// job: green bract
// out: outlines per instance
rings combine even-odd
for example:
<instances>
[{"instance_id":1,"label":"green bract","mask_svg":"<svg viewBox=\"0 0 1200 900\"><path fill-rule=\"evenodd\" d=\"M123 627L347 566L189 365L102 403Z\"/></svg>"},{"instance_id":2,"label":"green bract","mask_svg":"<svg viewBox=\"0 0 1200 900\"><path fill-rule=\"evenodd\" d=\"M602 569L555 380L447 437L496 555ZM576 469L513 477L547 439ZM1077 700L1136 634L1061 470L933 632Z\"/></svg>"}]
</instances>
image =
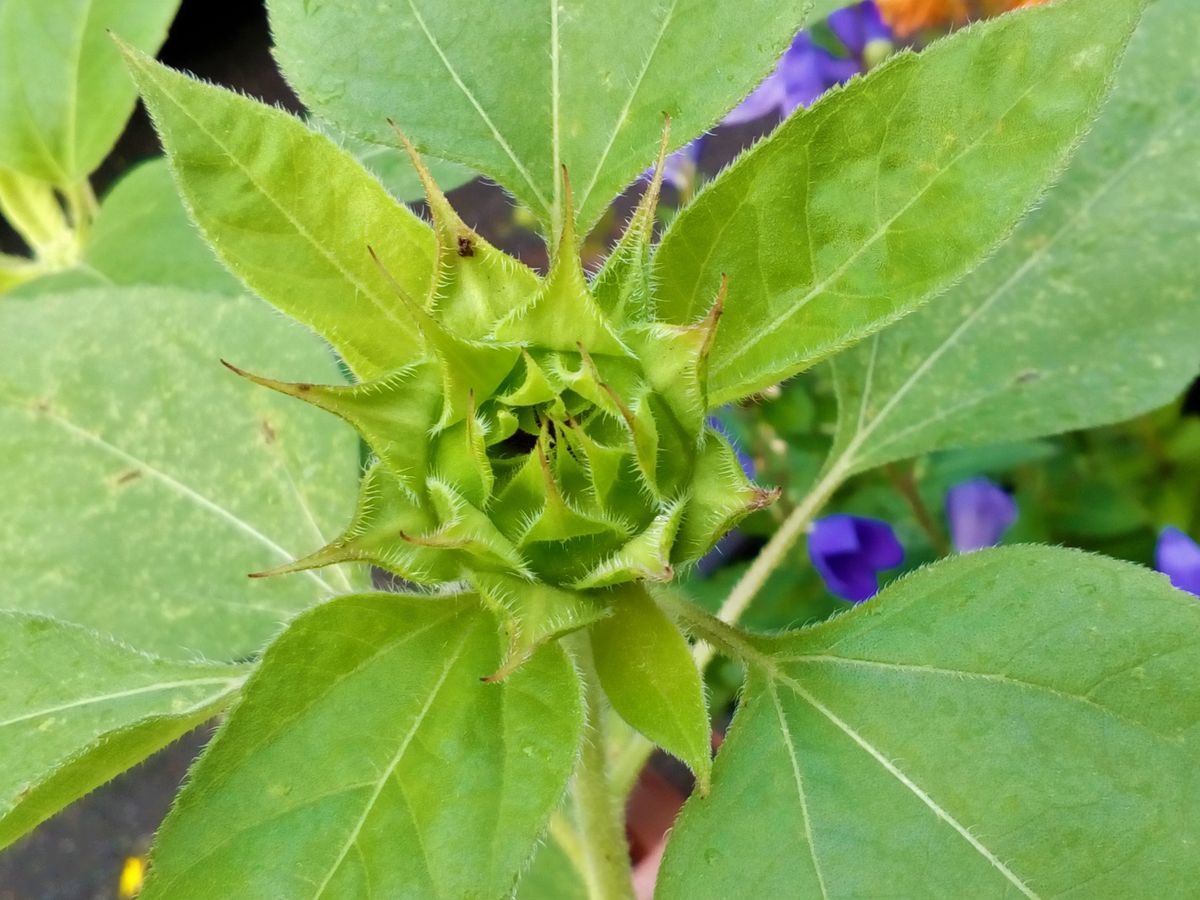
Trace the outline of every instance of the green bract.
<instances>
[{"instance_id":1,"label":"green bract","mask_svg":"<svg viewBox=\"0 0 1200 900\"><path fill-rule=\"evenodd\" d=\"M708 401L707 361L725 308L722 286L697 322L679 327L656 320L647 268L659 181L653 180L608 266L590 281L581 265L567 174L563 172L564 228L544 278L493 246L463 222L407 146L424 182L433 224L427 228L398 208L409 246L435 246L431 266L393 247L389 229L366 229L353 249L386 296L358 326L364 335L402 330L405 340L374 342L364 380L350 386L285 383L242 372L256 382L334 413L355 427L374 455L351 524L339 537L310 555L262 574L278 575L347 562L368 562L420 585L467 581L507 620L517 663L539 640L590 622L609 598L603 589L627 582L670 580L678 568L698 560L737 521L777 496L748 480L727 440L706 424ZM186 190L192 177L221 178L219 170L192 171L181 154L192 100L246 103L133 54L129 58L163 134ZM308 321L336 346L352 344L337 323L318 315ZM542 600L553 589L581 592L545 605ZM332 156L341 152L329 144L318 151Z\"/></svg>"}]
</instances>

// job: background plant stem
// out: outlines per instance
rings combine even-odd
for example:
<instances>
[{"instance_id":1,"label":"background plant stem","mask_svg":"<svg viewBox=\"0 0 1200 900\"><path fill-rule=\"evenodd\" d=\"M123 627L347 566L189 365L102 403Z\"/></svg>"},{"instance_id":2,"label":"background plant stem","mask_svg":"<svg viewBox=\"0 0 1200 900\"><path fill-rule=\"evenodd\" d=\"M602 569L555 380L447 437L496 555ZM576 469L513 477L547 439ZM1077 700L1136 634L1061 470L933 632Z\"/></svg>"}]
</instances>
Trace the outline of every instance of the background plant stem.
<instances>
[{"instance_id":1,"label":"background plant stem","mask_svg":"<svg viewBox=\"0 0 1200 900\"><path fill-rule=\"evenodd\" d=\"M800 503L789 515L735 586L719 610L718 618L727 623L736 623L776 569L781 565L788 553L848 474L849 456L840 456L826 471ZM701 643L696 646L695 657L700 670L705 669L715 653L708 643Z\"/></svg>"},{"instance_id":2,"label":"background plant stem","mask_svg":"<svg viewBox=\"0 0 1200 900\"><path fill-rule=\"evenodd\" d=\"M947 556L950 552L950 546L945 533L939 525L920 495L911 463L903 465L889 464L883 468L886 475L907 503L921 528L929 538L932 546L939 556Z\"/></svg>"}]
</instances>

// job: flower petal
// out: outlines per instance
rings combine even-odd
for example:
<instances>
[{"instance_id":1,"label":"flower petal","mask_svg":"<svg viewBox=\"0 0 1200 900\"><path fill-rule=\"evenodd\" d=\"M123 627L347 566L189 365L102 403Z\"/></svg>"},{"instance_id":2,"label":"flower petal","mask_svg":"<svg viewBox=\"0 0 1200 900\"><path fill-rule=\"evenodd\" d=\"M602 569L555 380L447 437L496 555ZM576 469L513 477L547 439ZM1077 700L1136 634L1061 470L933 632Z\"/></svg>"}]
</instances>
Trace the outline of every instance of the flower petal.
<instances>
[{"instance_id":1,"label":"flower petal","mask_svg":"<svg viewBox=\"0 0 1200 900\"><path fill-rule=\"evenodd\" d=\"M986 478L976 478L956 485L948 491L945 501L945 508L953 545L958 552L969 552L992 546L998 543L1017 518L1018 512L1016 504L1012 497L995 483Z\"/></svg>"},{"instance_id":2,"label":"flower petal","mask_svg":"<svg viewBox=\"0 0 1200 900\"><path fill-rule=\"evenodd\" d=\"M891 41L893 34L885 23L877 6L873 0L867 0L852 6L836 11L829 16L827 20L829 26L839 40L853 56L861 58L867 45L874 41Z\"/></svg>"},{"instance_id":3,"label":"flower petal","mask_svg":"<svg viewBox=\"0 0 1200 900\"><path fill-rule=\"evenodd\" d=\"M814 521L809 537L808 548L810 559L832 593L851 602L861 602L875 595L878 589L878 571L899 565L903 560L903 549L888 523L877 520L844 514L835 514Z\"/></svg>"},{"instance_id":4,"label":"flower petal","mask_svg":"<svg viewBox=\"0 0 1200 900\"><path fill-rule=\"evenodd\" d=\"M781 112L785 99L785 88L778 67L735 108L723 119L723 124L734 125L752 121L770 114L778 116Z\"/></svg>"},{"instance_id":5,"label":"flower petal","mask_svg":"<svg viewBox=\"0 0 1200 900\"><path fill-rule=\"evenodd\" d=\"M1166 527L1161 533L1157 543L1155 557L1155 569L1167 575L1174 586L1180 589L1200 596L1200 545L1181 530L1173 527Z\"/></svg>"}]
</instances>

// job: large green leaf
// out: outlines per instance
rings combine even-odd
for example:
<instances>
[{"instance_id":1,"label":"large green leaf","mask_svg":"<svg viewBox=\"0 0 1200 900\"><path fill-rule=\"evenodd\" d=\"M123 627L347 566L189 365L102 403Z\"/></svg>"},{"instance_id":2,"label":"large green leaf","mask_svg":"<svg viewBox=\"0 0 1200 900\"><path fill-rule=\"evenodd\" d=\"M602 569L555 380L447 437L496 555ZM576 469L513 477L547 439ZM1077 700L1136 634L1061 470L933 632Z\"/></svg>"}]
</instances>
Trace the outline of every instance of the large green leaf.
<instances>
[{"instance_id":1,"label":"large green leaf","mask_svg":"<svg viewBox=\"0 0 1200 900\"><path fill-rule=\"evenodd\" d=\"M1141 9L1143 0L1063 0L963 30L917 55L904 53L792 118L738 161L674 221L655 256L661 317L680 324L697 320L710 308L722 277L728 275L728 299L709 363L710 399L714 406L764 388L799 371L907 313L971 269L1002 240L1055 174L1098 108L1113 69Z\"/></svg>"},{"instance_id":2,"label":"large green leaf","mask_svg":"<svg viewBox=\"0 0 1200 900\"><path fill-rule=\"evenodd\" d=\"M245 576L319 548L351 514L358 466L358 442L335 418L249 385L219 366L219 355L288 377L327 382L339 378L334 360L320 343L284 321L259 301L157 288L83 291L0 303L0 564L11 586L6 604L84 624L172 657L185 650L224 660L253 652L278 630L282 617L351 584L336 570L279 579L250 580Z\"/></svg>"},{"instance_id":3,"label":"large green leaf","mask_svg":"<svg viewBox=\"0 0 1200 900\"><path fill-rule=\"evenodd\" d=\"M1191 38L1200 28L1200 6L1190 0L1159 0L1146 14L1119 73L1113 97L1060 185L1000 252L942 300L835 361L841 408L837 444L849 467L859 470L940 448L1030 437L1118 421L1167 402L1200 372L1200 255L1195 252L1196 229L1188 210L1200 200L1200 128L1200 63Z\"/></svg>"},{"instance_id":4,"label":"large green leaf","mask_svg":"<svg viewBox=\"0 0 1200 900\"><path fill-rule=\"evenodd\" d=\"M211 244L233 272L270 303L327 337L360 379L376 378L412 361L423 346L415 323L386 276L369 256L371 247L408 296L423 303L431 287L435 243L432 230L389 194L350 154L283 111L186 77L131 50L126 57L160 132L186 204Z\"/></svg>"},{"instance_id":5,"label":"large green leaf","mask_svg":"<svg viewBox=\"0 0 1200 900\"><path fill-rule=\"evenodd\" d=\"M170 662L143 654L78 627L42 617L0 611L0 799L0 847L4 847L54 813L209 718L232 700L244 676L237 667L195 663Z\"/></svg>"},{"instance_id":6,"label":"large green leaf","mask_svg":"<svg viewBox=\"0 0 1200 900\"><path fill-rule=\"evenodd\" d=\"M805 3L746 0L734 3L705 0L512 0L481 5L425 0L347 0L319 3L306 0L274 0L269 4L278 60L308 108L349 131L382 142L390 139L387 117L393 118L422 149L482 171L505 186L554 229L560 206L560 165L570 171L582 231L594 224L617 193L654 161L666 114L671 116L673 143L677 147L715 123L769 71L802 22Z\"/></svg>"},{"instance_id":7,"label":"large green leaf","mask_svg":"<svg viewBox=\"0 0 1200 900\"><path fill-rule=\"evenodd\" d=\"M275 900L321 897L499 898L509 896L570 776L579 748L582 724L581 689L572 665L559 645L548 645L502 683L481 683L500 663L502 650L496 622L473 596L422 597L375 594L341 598L299 617L268 651L227 724L195 769L158 839L145 898L271 897Z\"/></svg>"},{"instance_id":8,"label":"large green leaf","mask_svg":"<svg viewBox=\"0 0 1200 900\"><path fill-rule=\"evenodd\" d=\"M660 878L659 898L754 897L1174 897L1188 894L1200 876L1200 695L1195 676L1200 663L1200 604L1158 575L1126 563L1058 548L1020 547L960 556L913 574L849 614L786 637L754 640L747 648L749 683L728 740L717 757L711 796L690 801L674 831Z\"/></svg>"},{"instance_id":9,"label":"large green leaf","mask_svg":"<svg viewBox=\"0 0 1200 900\"><path fill-rule=\"evenodd\" d=\"M0 163L35 177L64 186L72 185L97 167L116 140L134 108L136 95L107 31L115 31L146 52L156 52L179 5L179 0L4 0L0 10Z\"/></svg>"}]
</instances>

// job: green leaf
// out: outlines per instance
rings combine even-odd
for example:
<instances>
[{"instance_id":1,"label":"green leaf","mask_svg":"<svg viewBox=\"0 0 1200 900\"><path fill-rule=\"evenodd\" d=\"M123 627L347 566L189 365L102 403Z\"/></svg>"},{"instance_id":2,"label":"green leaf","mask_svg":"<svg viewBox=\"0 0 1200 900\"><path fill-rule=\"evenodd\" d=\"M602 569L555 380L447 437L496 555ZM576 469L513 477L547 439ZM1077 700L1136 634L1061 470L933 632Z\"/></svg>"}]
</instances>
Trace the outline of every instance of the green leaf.
<instances>
[{"instance_id":1,"label":"green leaf","mask_svg":"<svg viewBox=\"0 0 1200 900\"><path fill-rule=\"evenodd\" d=\"M406 154L399 148L348 138L346 144L363 166L376 175L393 197L406 202L422 202L425 198L424 189L420 179ZM438 186L445 192L469 183L476 178L476 173L465 166L426 156L423 161Z\"/></svg>"},{"instance_id":2,"label":"green leaf","mask_svg":"<svg viewBox=\"0 0 1200 900\"><path fill-rule=\"evenodd\" d=\"M300 616L266 653L227 724L197 766L159 836L145 898L275 897L413 897L446 898L509 896L569 778L578 751L582 726L581 688L571 663L559 645L547 646L500 685L479 681L497 668L502 654L495 621L471 595L428 597L376 594L340 598Z\"/></svg>"},{"instance_id":3,"label":"green leaf","mask_svg":"<svg viewBox=\"0 0 1200 900\"><path fill-rule=\"evenodd\" d=\"M825 19L831 14L840 9L855 5L854 0L813 0L809 8L807 21L810 25L817 22Z\"/></svg>"},{"instance_id":4,"label":"green leaf","mask_svg":"<svg viewBox=\"0 0 1200 900\"><path fill-rule=\"evenodd\" d=\"M710 400L715 407L783 380L906 314L965 274L1000 243L1061 167L1103 98L1113 69L1142 7L1142 0L1065 0L965 29L918 54L904 53L794 116L731 167L678 216L665 235L656 257L660 317L682 325L699 319L712 303L723 274L728 276L728 300L709 362Z\"/></svg>"},{"instance_id":5,"label":"green leaf","mask_svg":"<svg viewBox=\"0 0 1200 900\"><path fill-rule=\"evenodd\" d=\"M1032 546L985 551L952 558L904 579L848 614L782 638L751 639L746 648L749 676L744 698L716 763L711 796L691 799L674 830L660 876L658 897L947 897L1172 896L1199 877L1200 696L1194 675L1200 663L1200 603L1156 574L1123 562L1064 549Z\"/></svg>"},{"instance_id":6,"label":"green leaf","mask_svg":"<svg viewBox=\"0 0 1200 900\"><path fill-rule=\"evenodd\" d=\"M1110 102L1060 185L1021 227L1008 245L942 300L835 362L841 407L837 447L855 471L941 448L1026 438L1119 421L1168 402L1200 372L1200 307L1194 287L1200 280L1200 256L1194 252L1195 229L1180 206L1200 196L1200 133L1194 125L1200 109L1200 62L1190 37L1200 28L1200 7L1188 0L1160 0L1150 8L1131 43Z\"/></svg>"},{"instance_id":7,"label":"green leaf","mask_svg":"<svg viewBox=\"0 0 1200 900\"><path fill-rule=\"evenodd\" d=\"M179 198L165 160L155 159L138 166L125 175L103 199L85 248L85 269L104 278L103 283L122 285L160 285L237 295L245 291L235 278L222 266L190 220Z\"/></svg>"},{"instance_id":8,"label":"green leaf","mask_svg":"<svg viewBox=\"0 0 1200 900\"><path fill-rule=\"evenodd\" d=\"M59 810L214 715L233 698L243 678L240 668L213 664L170 662L143 654L78 627L36 616L0 611L0 754L0 848L5 847Z\"/></svg>"},{"instance_id":9,"label":"green leaf","mask_svg":"<svg viewBox=\"0 0 1200 900\"><path fill-rule=\"evenodd\" d=\"M50 2L11 0L0 4L0 138L0 164L61 186L71 186L96 168L114 144L134 108L136 96L107 32L112 30L149 53L157 52L179 5L179 0L57 0Z\"/></svg>"},{"instance_id":10,"label":"green leaf","mask_svg":"<svg viewBox=\"0 0 1200 900\"><path fill-rule=\"evenodd\" d=\"M615 588L611 596L612 614L592 625L589 631L596 672L612 706L625 721L663 749L685 762L695 774L703 792L707 790L711 769L710 728L701 679L687 642L640 583Z\"/></svg>"},{"instance_id":11,"label":"green leaf","mask_svg":"<svg viewBox=\"0 0 1200 900\"><path fill-rule=\"evenodd\" d=\"M435 250L433 232L398 201L348 153L285 112L179 74L132 50L126 58L159 130L184 199L206 237L229 268L264 299L329 339L354 372L364 380L387 374L419 357L422 344L418 328L392 285L369 256L370 246L407 295L423 302L430 290Z\"/></svg>"},{"instance_id":12,"label":"green leaf","mask_svg":"<svg viewBox=\"0 0 1200 900\"><path fill-rule=\"evenodd\" d=\"M256 300L156 288L83 291L0 303L0 485L0 567L11 585L7 605L80 623L168 656L197 652L219 660L251 654L276 632L283 617L352 584L339 570L280 579L250 580L245 575L288 560L318 546L350 517L358 468L358 441L336 419L248 384L219 366L221 353L258 367L316 381L337 380L337 368L326 349Z\"/></svg>"},{"instance_id":13,"label":"green leaf","mask_svg":"<svg viewBox=\"0 0 1200 900\"><path fill-rule=\"evenodd\" d=\"M423 151L479 169L511 191L557 234L561 207L560 166L566 166L574 186L580 231L587 232L617 194L654 160L666 113L671 118L673 145L678 147L711 126L769 72L803 20L803 5L751 0L735 4L693 0L648 3L637 0L555 0L513 0L485 5L407 0L344 0L338 3L272 0L270 9L277 59L307 106L341 128L387 144L390 116Z\"/></svg>"},{"instance_id":14,"label":"green leaf","mask_svg":"<svg viewBox=\"0 0 1200 900\"><path fill-rule=\"evenodd\" d=\"M425 200L425 191L421 179L404 150L398 146L397 136L391 131L386 137L388 143L382 144L368 141L343 133L335 126L312 116L309 120L310 127L328 137L356 158L362 165L376 176L396 199L407 202L420 202ZM462 165L426 156L422 161L438 186L446 192L470 182L476 177L476 173Z\"/></svg>"}]
</instances>

